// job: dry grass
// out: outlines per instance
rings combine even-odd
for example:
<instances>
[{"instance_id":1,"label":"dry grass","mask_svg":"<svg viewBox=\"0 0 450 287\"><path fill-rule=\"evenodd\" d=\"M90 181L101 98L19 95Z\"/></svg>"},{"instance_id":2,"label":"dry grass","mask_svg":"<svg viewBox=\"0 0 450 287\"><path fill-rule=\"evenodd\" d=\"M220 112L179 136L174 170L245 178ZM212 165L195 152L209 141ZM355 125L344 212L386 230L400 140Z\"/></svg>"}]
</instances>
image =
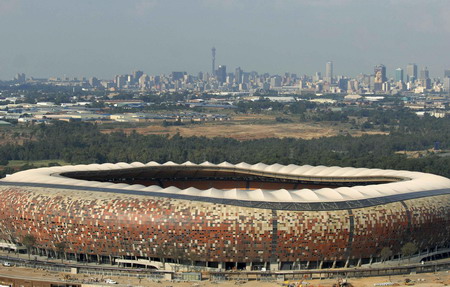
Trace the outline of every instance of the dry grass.
<instances>
[{"instance_id":1,"label":"dry grass","mask_svg":"<svg viewBox=\"0 0 450 287\"><path fill-rule=\"evenodd\" d=\"M339 134L350 134L353 136L360 136L363 134L386 134L381 132L364 132L352 130L341 127L323 123L284 123L262 124L257 121L254 123L248 123L248 121L241 123L233 121L224 123L209 123L180 126L174 126L164 127L160 125L149 125L144 127L128 128L120 128L119 130L130 134L133 130L140 134L148 135L152 134L173 136L178 133L182 136L187 137L193 136L218 137L226 137L241 140L247 140L267 138L285 138L287 137L305 139L309 139L335 136ZM104 130L103 132L108 133L118 130Z\"/></svg>"}]
</instances>

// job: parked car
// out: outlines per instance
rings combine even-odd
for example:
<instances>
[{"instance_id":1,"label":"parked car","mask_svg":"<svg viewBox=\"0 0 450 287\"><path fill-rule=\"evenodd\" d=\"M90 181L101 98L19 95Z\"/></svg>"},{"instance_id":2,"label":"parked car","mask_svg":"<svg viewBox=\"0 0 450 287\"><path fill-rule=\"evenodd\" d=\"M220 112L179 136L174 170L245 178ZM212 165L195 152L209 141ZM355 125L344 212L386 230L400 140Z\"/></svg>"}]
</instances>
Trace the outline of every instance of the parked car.
<instances>
[{"instance_id":1,"label":"parked car","mask_svg":"<svg viewBox=\"0 0 450 287\"><path fill-rule=\"evenodd\" d=\"M12 267L12 264L8 262L4 262L3 265L3 266L8 267Z\"/></svg>"},{"instance_id":2,"label":"parked car","mask_svg":"<svg viewBox=\"0 0 450 287\"><path fill-rule=\"evenodd\" d=\"M110 284L117 284L117 282L111 279L105 279L105 283Z\"/></svg>"}]
</instances>

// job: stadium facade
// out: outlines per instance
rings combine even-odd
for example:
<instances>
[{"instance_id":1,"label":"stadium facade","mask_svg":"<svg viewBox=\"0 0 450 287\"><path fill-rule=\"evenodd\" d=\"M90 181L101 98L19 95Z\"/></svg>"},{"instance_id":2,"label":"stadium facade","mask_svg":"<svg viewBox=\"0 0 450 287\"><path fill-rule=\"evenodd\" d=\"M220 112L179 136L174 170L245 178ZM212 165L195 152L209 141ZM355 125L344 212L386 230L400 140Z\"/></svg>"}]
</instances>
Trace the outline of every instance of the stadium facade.
<instances>
[{"instance_id":1,"label":"stadium facade","mask_svg":"<svg viewBox=\"0 0 450 287\"><path fill-rule=\"evenodd\" d=\"M111 263L153 261L186 263L225 269L234 268L256 269L260 268L287 269L326 267L347 267L379 259L382 248L389 247L396 256L406 242L413 242L421 250L432 250L442 247L450 247L450 180L436 175L416 172L373 169L286 165L208 163L196 164L188 162L181 164L170 162L162 164L151 162L146 164L140 163L99 164L41 168L19 172L0 180L0 238L2 246L19 245L28 233L36 239L35 249L41 254L54 255L58 248L58 243L64 243L64 251L69 258L85 261L95 261Z\"/></svg>"}]
</instances>

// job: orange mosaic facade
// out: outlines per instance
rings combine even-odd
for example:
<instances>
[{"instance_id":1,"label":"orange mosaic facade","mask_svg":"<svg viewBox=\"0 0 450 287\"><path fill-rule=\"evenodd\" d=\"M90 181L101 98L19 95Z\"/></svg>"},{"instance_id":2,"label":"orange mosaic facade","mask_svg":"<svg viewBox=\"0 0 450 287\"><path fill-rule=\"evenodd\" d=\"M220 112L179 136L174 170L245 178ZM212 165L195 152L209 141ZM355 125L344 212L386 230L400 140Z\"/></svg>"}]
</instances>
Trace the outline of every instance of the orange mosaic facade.
<instances>
[{"instance_id":1,"label":"orange mosaic facade","mask_svg":"<svg viewBox=\"0 0 450 287\"><path fill-rule=\"evenodd\" d=\"M348 263L379 257L382 247L390 247L396 255L405 242L414 242L421 250L448 245L450 236L450 195L441 195L405 200L361 208L311 211L303 210L282 210L239 206L228 204L162 197L124 194L109 192L98 193L92 190L6 185L0 186L0 239L7 242L18 243L29 233L37 239L36 247L42 250L56 250L55 243L64 242L67 246L66 252L77 256L82 255L101 256L111 258L137 257L224 263L229 262L241 263L274 262L291 266L313 262L336 263L342 267Z\"/></svg>"}]
</instances>

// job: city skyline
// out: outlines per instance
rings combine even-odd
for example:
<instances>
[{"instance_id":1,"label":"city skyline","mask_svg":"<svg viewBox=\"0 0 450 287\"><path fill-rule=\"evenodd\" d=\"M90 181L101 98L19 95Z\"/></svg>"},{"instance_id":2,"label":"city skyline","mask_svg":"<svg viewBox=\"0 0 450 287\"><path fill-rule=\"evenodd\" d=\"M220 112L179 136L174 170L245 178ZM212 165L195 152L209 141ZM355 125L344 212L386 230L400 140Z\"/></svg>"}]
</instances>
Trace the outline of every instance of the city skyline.
<instances>
[{"instance_id":1,"label":"city skyline","mask_svg":"<svg viewBox=\"0 0 450 287\"><path fill-rule=\"evenodd\" d=\"M450 65L447 55L450 45L447 40L450 35L450 2L444 0L418 1L402 1L310 0L259 2L253 0L237 1L196 0L188 1L131 0L126 2L101 0L93 2L84 1L73 3L66 1L44 0L37 3L30 0L0 0L0 34L2 38L0 49L0 79L8 80L18 73L42 77L62 76L111 78L115 75L137 69L146 71L150 74L166 74L172 71L185 71L192 74L211 71L211 46L217 49L215 64L226 66L231 70L240 66L243 70L282 74L286 72L312 75L317 71L325 75L324 62L334 62L333 75L355 76L361 73L370 73L376 64L384 64L387 68L387 77L393 77L395 68L406 68L407 63L416 63L420 67L427 66L431 77L442 77L443 73Z\"/></svg>"},{"instance_id":2,"label":"city skyline","mask_svg":"<svg viewBox=\"0 0 450 287\"><path fill-rule=\"evenodd\" d=\"M276 76L288 74L292 74L302 78L304 76L313 78L318 76L326 82L334 84L334 80L338 78L355 78L362 75L371 76L376 76L377 72L377 67L383 66L383 76L382 83L390 80L399 81L399 72L401 72L401 81L406 82L413 81L423 78L426 73L426 78L440 79L442 80L450 76L450 69L446 68L438 73L430 73L427 65L419 66L415 63L410 63L397 67L388 68L382 63L374 64L370 71L362 71L358 74L352 75L339 74L334 72L334 65L333 61L328 61L323 64L323 70L318 70L311 74L302 73L298 73L291 71L286 71L274 74L266 72L245 70L241 66L229 67L228 72L225 64L216 65L216 47L211 48L212 55L210 59L212 66L208 72L207 68L205 71L189 72L180 69L162 73L157 73L153 74L147 73L137 68L133 69L133 73L139 72L149 76L168 76L174 73L183 73L194 76L203 75L209 75L218 78L219 81L224 82L227 76L231 74L235 74L238 69L240 72L255 73L260 75L267 74L271 76ZM125 76L130 75L129 71L119 71L110 78L102 78L95 75L88 76L86 75L70 75L65 74L59 75L54 75L47 77L41 77L38 75L31 75L20 72L16 73L7 79L0 79L2 81L18 80L20 77L19 83L29 79L87 79L92 77L104 80L113 80L119 76ZM420 71L421 76L418 75ZM405 75L403 79L403 74Z\"/></svg>"}]
</instances>

